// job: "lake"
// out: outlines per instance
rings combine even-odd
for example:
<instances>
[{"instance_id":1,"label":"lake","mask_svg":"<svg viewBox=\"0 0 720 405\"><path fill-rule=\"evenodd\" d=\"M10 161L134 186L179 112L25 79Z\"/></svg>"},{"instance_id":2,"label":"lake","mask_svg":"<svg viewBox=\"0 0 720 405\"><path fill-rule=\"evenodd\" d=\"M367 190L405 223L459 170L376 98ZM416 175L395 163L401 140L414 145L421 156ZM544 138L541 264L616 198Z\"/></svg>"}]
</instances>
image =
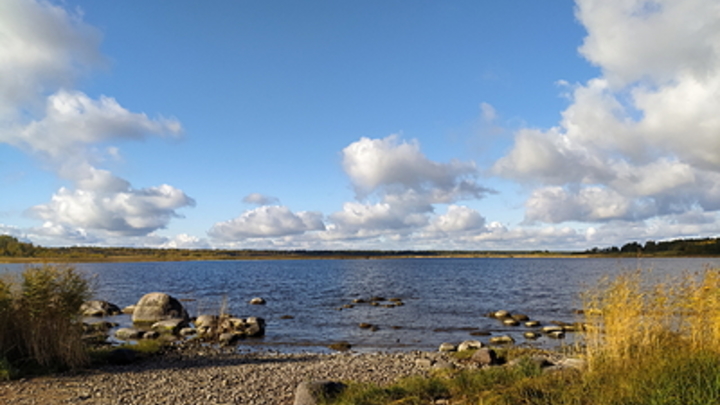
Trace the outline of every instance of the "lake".
<instances>
[{"instance_id":1,"label":"lake","mask_svg":"<svg viewBox=\"0 0 720 405\"><path fill-rule=\"evenodd\" d=\"M488 337L472 337L471 331L487 331L493 335L510 334L520 343L524 343L523 327L506 327L496 320L485 317L486 313L502 309L527 315L544 323L555 320L569 322L578 320L573 310L581 308L579 293L596 283L600 277L634 269L651 269L654 277L701 270L708 266L720 267L720 259L487 259L310 260L169 262L137 263L88 263L75 265L78 269L92 278L96 298L109 301L121 307L136 303L147 292L165 292L181 300L192 316L209 313L217 314L223 306L228 313L241 317L258 316L267 321L266 337L260 339L242 341L239 350L264 350L324 352L327 344L342 340L350 342L356 351L436 350L440 343L477 339L487 342ZM374 296L401 299L404 305L391 308L361 304L342 310L337 309L357 299L368 299ZM554 347L563 343L544 336L531 344L543 347ZM0 272L21 272L25 264L0 264ZM122 315L111 319L124 325L130 324L130 316ZM263 297L267 305L251 305L247 302L254 297ZM360 322L378 326L376 331L358 328Z\"/></svg>"}]
</instances>

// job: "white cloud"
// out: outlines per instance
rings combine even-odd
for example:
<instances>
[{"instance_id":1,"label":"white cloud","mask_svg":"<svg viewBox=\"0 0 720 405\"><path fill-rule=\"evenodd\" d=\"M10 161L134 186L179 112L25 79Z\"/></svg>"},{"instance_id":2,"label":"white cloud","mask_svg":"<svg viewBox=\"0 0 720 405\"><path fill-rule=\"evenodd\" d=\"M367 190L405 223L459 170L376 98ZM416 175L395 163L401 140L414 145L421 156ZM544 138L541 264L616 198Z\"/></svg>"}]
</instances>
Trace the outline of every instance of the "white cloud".
<instances>
[{"instance_id":1,"label":"white cloud","mask_svg":"<svg viewBox=\"0 0 720 405\"><path fill-rule=\"evenodd\" d=\"M41 105L45 94L52 92L57 88L70 87L79 75L104 63L104 58L99 51L101 36L96 29L84 23L79 14L69 13L59 6L55 6L45 1L23 0L3 0L0 4L0 37L3 41L0 50L0 117L20 118L18 107L33 109Z\"/></svg>"},{"instance_id":2,"label":"white cloud","mask_svg":"<svg viewBox=\"0 0 720 405\"><path fill-rule=\"evenodd\" d=\"M41 238L57 238L62 235L68 241L96 242L119 236L148 237L154 230L165 228L172 218L178 217L176 209L194 205L194 200L180 190L168 185L136 189L127 181L98 166L97 149L102 148L109 159L120 160L119 148L106 143L121 140L138 140L153 135L179 135L182 131L181 125L176 119L150 118L145 113L134 113L121 106L114 98L105 96L94 99L73 88L76 79L105 62L99 50L101 36L96 29L84 23L80 13L70 13L45 1L23 0L5 0L0 5L0 61L0 141L25 151L42 160L61 177L71 181L74 186L58 190L48 203L35 206L28 210L30 215L46 223L33 231Z\"/></svg>"},{"instance_id":3,"label":"white cloud","mask_svg":"<svg viewBox=\"0 0 720 405\"><path fill-rule=\"evenodd\" d=\"M358 201L344 202L341 210L328 215L326 224L319 213L293 213L287 207L265 206L246 212L232 220L215 224L208 233L214 240L226 243L248 239L255 239L247 243L256 243L264 237L273 246L310 246L321 247L386 249L417 241L424 243L441 234L483 231L484 217L470 208L453 205L460 199L481 199L490 191L476 183L477 170L473 162L459 162L441 163L430 160L422 153L417 142L402 142L394 135L381 139L362 138L343 149L343 167L356 189ZM250 194L243 201L260 204L268 202L268 197L258 194ZM450 204L447 214L436 218L434 211L438 204Z\"/></svg>"},{"instance_id":4,"label":"white cloud","mask_svg":"<svg viewBox=\"0 0 720 405\"><path fill-rule=\"evenodd\" d=\"M279 199L275 197L271 196L267 196L259 193L252 193L244 197L242 201L249 204L253 204L261 206L275 204L279 203Z\"/></svg>"},{"instance_id":5,"label":"white cloud","mask_svg":"<svg viewBox=\"0 0 720 405\"><path fill-rule=\"evenodd\" d=\"M592 63L602 68L602 75L575 86L570 97L571 104L562 114L562 119L557 127L546 130L524 129L516 132L514 147L492 167L495 174L539 187L532 191L526 203L526 221L557 223L572 221L585 222L640 224L649 227L667 222L663 229L686 234L687 228L672 226L672 221L684 212L694 211L714 214L720 207L720 195L717 184L720 179L720 86L720 4L711 0L692 0L680 2L669 0L577 0L577 17L589 32L580 51ZM595 228L594 239L602 235L601 228Z\"/></svg>"},{"instance_id":6,"label":"white cloud","mask_svg":"<svg viewBox=\"0 0 720 405\"><path fill-rule=\"evenodd\" d=\"M208 249L211 247L208 241L205 239L186 234L179 234L171 239L166 241L159 246L160 248L181 249Z\"/></svg>"},{"instance_id":7,"label":"white cloud","mask_svg":"<svg viewBox=\"0 0 720 405\"><path fill-rule=\"evenodd\" d=\"M446 214L437 216L433 222L433 227L444 232L483 231L485 230L485 218L478 212L468 207L454 205L450 205L447 210Z\"/></svg>"},{"instance_id":8,"label":"white cloud","mask_svg":"<svg viewBox=\"0 0 720 405\"><path fill-rule=\"evenodd\" d=\"M88 230L102 231L113 235L136 236L145 235L166 227L172 218L177 216L175 209L194 205L194 201L180 190L168 185L160 186L136 190L130 189L120 192L103 193L90 190L70 190L62 187L48 203L33 207L29 210L29 214L48 223Z\"/></svg>"},{"instance_id":9,"label":"white cloud","mask_svg":"<svg viewBox=\"0 0 720 405\"><path fill-rule=\"evenodd\" d=\"M480 198L490 190L476 184L477 169L474 163L455 161L448 163L439 163L429 160L421 151L417 140L410 143L400 141L398 135L392 135L382 139L362 138L343 149L343 168L354 186L359 198L363 198L374 192L399 197L411 191L413 196L423 196L426 204L450 202L460 199Z\"/></svg>"},{"instance_id":10,"label":"white cloud","mask_svg":"<svg viewBox=\"0 0 720 405\"><path fill-rule=\"evenodd\" d=\"M216 223L207 233L210 237L221 242L231 242L251 238L277 237L302 234L309 231L319 231L325 229L321 213L313 212L303 212L293 213L289 208L282 206L262 206L255 209L246 211L238 217L228 221Z\"/></svg>"}]
</instances>

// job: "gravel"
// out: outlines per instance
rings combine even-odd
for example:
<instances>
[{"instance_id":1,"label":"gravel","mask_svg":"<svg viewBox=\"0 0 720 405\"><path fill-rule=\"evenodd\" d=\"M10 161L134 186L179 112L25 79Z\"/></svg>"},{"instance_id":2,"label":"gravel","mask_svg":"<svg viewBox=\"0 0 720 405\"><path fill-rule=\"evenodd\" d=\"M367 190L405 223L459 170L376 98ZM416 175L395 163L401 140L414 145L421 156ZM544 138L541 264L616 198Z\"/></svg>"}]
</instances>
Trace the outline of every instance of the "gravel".
<instances>
[{"instance_id":1,"label":"gravel","mask_svg":"<svg viewBox=\"0 0 720 405\"><path fill-rule=\"evenodd\" d=\"M147 359L125 366L105 366L73 375L51 376L0 383L0 402L19 405L32 404L135 404L142 405L165 404L179 405L186 404L293 404L295 388L303 381L321 380L371 382L381 384L387 384L409 375L426 375L430 369L428 365L442 361L453 361L445 355L438 353L416 352L362 354L352 353L320 354L313 353L297 354L284 354L268 352L242 353L198 349L191 351L181 351Z\"/></svg>"}]
</instances>

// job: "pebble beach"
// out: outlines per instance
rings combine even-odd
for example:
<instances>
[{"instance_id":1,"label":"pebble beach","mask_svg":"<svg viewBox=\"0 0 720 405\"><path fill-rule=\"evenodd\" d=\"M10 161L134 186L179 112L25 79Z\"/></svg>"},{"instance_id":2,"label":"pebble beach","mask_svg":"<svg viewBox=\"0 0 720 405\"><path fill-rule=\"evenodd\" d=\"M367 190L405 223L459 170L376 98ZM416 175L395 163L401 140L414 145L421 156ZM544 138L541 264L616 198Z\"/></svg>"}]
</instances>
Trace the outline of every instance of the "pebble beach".
<instances>
[{"instance_id":1,"label":"pebble beach","mask_svg":"<svg viewBox=\"0 0 720 405\"><path fill-rule=\"evenodd\" d=\"M430 370L429 363L452 361L441 353L410 352L394 353L352 353L318 354L314 353L284 354L268 352L246 353L193 351L189 353L171 353L120 366L105 366L67 375L41 377L0 383L0 403L24 405L83 404L112 405L118 404L135 405L235 404L280 405L293 404L295 391L301 382L320 380L369 382L386 384L411 375L426 375Z\"/></svg>"}]
</instances>

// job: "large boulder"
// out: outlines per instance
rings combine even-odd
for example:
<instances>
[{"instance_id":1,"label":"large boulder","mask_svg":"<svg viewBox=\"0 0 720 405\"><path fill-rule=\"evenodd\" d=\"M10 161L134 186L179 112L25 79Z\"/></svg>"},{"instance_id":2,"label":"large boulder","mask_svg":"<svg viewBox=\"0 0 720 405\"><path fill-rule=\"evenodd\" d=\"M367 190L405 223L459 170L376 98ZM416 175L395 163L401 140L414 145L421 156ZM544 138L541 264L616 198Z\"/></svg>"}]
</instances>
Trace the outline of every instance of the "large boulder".
<instances>
[{"instance_id":1,"label":"large boulder","mask_svg":"<svg viewBox=\"0 0 720 405\"><path fill-rule=\"evenodd\" d=\"M346 385L340 382L323 380L321 381L312 381L299 383L295 393L294 405L317 405L335 397L343 391L346 387Z\"/></svg>"},{"instance_id":2,"label":"large boulder","mask_svg":"<svg viewBox=\"0 0 720 405\"><path fill-rule=\"evenodd\" d=\"M92 300L83 303L80 308L81 314L86 317L100 317L117 315L121 313L120 309L117 305L110 303L106 301L98 300Z\"/></svg>"},{"instance_id":3,"label":"large boulder","mask_svg":"<svg viewBox=\"0 0 720 405\"><path fill-rule=\"evenodd\" d=\"M135 306L132 318L133 323L142 324L151 324L170 319L183 319L186 323L190 320L186 310L180 302L176 299L167 294L158 292L155 292L144 295Z\"/></svg>"}]
</instances>

